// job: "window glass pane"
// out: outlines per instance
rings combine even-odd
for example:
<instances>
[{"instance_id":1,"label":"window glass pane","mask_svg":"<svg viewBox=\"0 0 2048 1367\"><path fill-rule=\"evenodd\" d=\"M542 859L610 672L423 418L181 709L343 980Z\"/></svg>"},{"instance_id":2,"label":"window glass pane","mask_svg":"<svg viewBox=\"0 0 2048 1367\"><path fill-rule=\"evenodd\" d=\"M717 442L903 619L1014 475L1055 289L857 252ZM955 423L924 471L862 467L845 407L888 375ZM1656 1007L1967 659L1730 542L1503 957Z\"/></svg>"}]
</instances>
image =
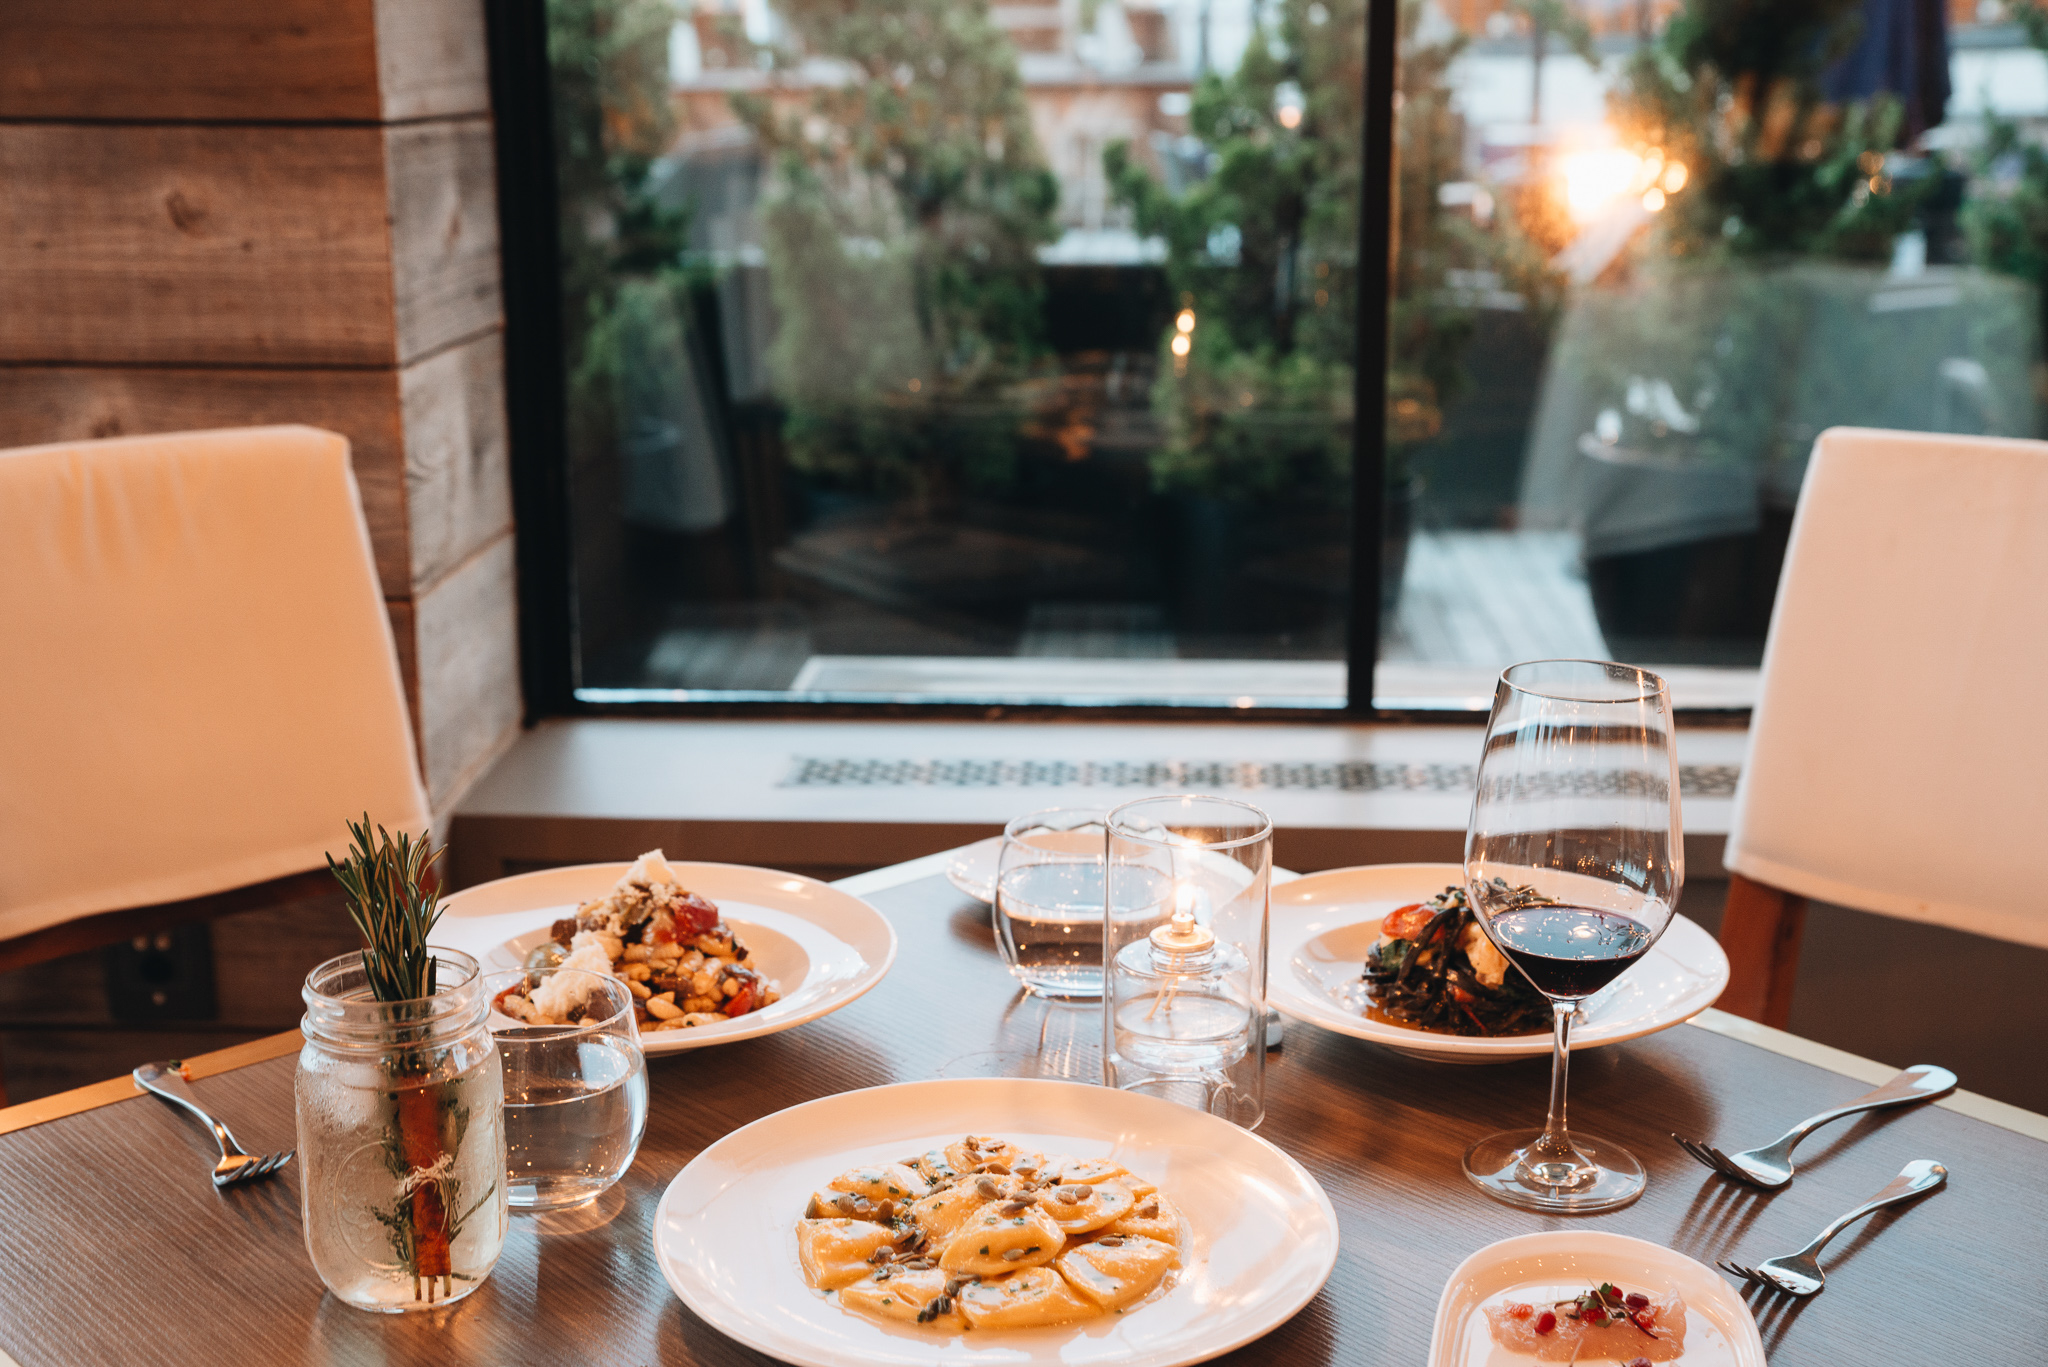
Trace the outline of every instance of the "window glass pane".
<instances>
[{"instance_id":1,"label":"window glass pane","mask_svg":"<svg viewBox=\"0 0 2048 1367\"><path fill-rule=\"evenodd\" d=\"M1747 704L1807 454L1818 431L1837 424L2034 437L2039 429L2040 279L2048 264L2048 157L2040 148L2048 102L2047 32L1996 0L1814 0L1757 5L1727 0L1410 0L1402 6L1399 247L1390 385L1391 505L1403 572L1375 686L1382 703L1470 705L1502 664L1539 655L1607 656L1671 670L1680 705Z\"/></svg>"},{"instance_id":2,"label":"window glass pane","mask_svg":"<svg viewBox=\"0 0 2048 1367\"><path fill-rule=\"evenodd\" d=\"M560 166L580 696L588 698L740 697L1340 707L1344 703L1363 0L750 0L677 8L651 0L550 0Z\"/></svg>"}]
</instances>

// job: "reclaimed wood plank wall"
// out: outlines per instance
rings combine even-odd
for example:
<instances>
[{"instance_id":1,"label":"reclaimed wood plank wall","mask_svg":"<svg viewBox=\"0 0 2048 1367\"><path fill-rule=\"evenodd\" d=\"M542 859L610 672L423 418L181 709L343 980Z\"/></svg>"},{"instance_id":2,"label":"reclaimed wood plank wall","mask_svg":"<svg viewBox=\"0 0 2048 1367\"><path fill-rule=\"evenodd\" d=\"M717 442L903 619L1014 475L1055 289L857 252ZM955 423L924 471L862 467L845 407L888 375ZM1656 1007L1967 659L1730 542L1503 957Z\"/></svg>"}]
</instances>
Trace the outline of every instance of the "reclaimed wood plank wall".
<instances>
[{"instance_id":1,"label":"reclaimed wood plank wall","mask_svg":"<svg viewBox=\"0 0 2048 1367\"><path fill-rule=\"evenodd\" d=\"M308 422L348 436L410 694L424 775L441 814L516 735L520 714L495 186L482 0L8 0L0 6L0 447L113 435L278 422Z\"/></svg>"}]
</instances>

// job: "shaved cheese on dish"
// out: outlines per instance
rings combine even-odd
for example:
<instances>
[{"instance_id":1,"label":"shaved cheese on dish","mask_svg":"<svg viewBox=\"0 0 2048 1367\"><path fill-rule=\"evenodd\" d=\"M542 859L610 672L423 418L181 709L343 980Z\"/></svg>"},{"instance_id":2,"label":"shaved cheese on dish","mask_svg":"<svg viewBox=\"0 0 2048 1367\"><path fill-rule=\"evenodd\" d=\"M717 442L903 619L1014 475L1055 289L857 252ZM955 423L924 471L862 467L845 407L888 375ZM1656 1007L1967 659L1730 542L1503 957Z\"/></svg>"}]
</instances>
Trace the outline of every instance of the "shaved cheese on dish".
<instances>
[{"instance_id":1,"label":"shaved cheese on dish","mask_svg":"<svg viewBox=\"0 0 2048 1367\"><path fill-rule=\"evenodd\" d=\"M634 885L650 886L656 884L671 884L677 881L660 848L642 854L629 868L619 881L617 888L622 889Z\"/></svg>"},{"instance_id":2,"label":"shaved cheese on dish","mask_svg":"<svg viewBox=\"0 0 2048 1367\"><path fill-rule=\"evenodd\" d=\"M572 1009L588 1000L594 985L589 980L576 976L574 970L605 977L610 975L611 959L602 943L593 937L576 946L539 987L530 992L529 999L535 1008L551 1019L564 1021Z\"/></svg>"}]
</instances>

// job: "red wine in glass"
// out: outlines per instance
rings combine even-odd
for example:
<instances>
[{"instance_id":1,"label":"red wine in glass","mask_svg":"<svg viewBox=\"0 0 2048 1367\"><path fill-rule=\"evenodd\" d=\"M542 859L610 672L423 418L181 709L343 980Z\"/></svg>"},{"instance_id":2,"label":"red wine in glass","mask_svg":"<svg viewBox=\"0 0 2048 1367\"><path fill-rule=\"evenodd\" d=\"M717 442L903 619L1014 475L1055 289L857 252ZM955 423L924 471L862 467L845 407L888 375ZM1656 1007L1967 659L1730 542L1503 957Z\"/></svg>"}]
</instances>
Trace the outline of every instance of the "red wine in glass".
<instances>
[{"instance_id":1,"label":"red wine in glass","mask_svg":"<svg viewBox=\"0 0 2048 1367\"><path fill-rule=\"evenodd\" d=\"M1637 919L1615 912L1563 905L1542 905L1496 913L1492 921L1495 943L1540 992L1553 999L1578 1000L1597 992L1648 951L1656 936Z\"/></svg>"},{"instance_id":2,"label":"red wine in glass","mask_svg":"<svg viewBox=\"0 0 2048 1367\"><path fill-rule=\"evenodd\" d=\"M1580 1005L1643 957L1672 920L1683 883L1683 845L1669 689L1663 680L1640 668L1609 661L1525 661L1502 672L1482 749L1464 859L1469 902L1493 944L1553 1005L1552 1085L1545 1126L1486 1135L1465 1151L1466 1177L1495 1200L1544 1213L1591 1213L1625 1206L1645 1189L1643 1165L1616 1142L1567 1129L1565 1104L1571 1037Z\"/></svg>"}]
</instances>

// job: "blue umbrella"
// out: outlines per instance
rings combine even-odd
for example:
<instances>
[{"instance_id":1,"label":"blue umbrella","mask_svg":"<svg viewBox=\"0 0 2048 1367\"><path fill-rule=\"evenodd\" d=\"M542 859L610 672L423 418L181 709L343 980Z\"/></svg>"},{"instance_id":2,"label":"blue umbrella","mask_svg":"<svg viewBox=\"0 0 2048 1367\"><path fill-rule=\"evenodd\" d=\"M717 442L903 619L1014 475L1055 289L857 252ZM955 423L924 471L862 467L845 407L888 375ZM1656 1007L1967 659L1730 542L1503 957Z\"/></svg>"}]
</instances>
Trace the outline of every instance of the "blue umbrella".
<instances>
[{"instance_id":1,"label":"blue umbrella","mask_svg":"<svg viewBox=\"0 0 2048 1367\"><path fill-rule=\"evenodd\" d=\"M1882 92L1899 97L1906 108L1901 140L1908 143L1943 120L1951 92L1946 7L1942 0L1863 0L1860 32L1855 46L1822 73L1820 85L1825 98L1837 104L1863 100Z\"/></svg>"}]
</instances>

